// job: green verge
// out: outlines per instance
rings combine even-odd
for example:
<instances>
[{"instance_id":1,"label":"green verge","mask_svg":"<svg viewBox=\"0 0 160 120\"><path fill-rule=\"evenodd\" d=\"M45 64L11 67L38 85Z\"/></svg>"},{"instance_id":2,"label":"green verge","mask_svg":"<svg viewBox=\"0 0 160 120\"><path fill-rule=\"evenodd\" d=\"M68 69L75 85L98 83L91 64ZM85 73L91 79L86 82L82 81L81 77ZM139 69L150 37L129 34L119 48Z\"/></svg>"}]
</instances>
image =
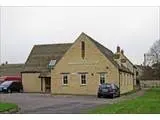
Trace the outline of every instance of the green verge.
<instances>
[{"instance_id":1,"label":"green verge","mask_svg":"<svg viewBox=\"0 0 160 120\"><path fill-rule=\"evenodd\" d=\"M16 109L18 110L18 106L16 104L8 103L4 103L0 102L0 113L3 113L11 110L13 109L17 110Z\"/></svg>"},{"instance_id":2,"label":"green verge","mask_svg":"<svg viewBox=\"0 0 160 120\"><path fill-rule=\"evenodd\" d=\"M136 98L137 99L127 100L117 103L113 104L105 104L107 105L100 106L94 109L89 110L88 113L91 114L160 114L160 88L154 88L147 90L144 95Z\"/></svg>"}]
</instances>

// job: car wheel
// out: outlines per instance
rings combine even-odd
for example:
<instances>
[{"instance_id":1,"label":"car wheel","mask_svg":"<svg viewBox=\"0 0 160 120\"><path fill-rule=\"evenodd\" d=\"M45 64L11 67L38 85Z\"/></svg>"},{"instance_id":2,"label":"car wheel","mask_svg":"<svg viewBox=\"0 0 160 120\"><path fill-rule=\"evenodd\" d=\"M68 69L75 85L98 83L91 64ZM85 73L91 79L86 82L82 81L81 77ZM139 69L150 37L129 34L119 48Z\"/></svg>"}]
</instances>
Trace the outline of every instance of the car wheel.
<instances>
[{"instance_id":1,"label":"car wheel","mask_svg":"<svg viewBox=\"0 0 160 120\"><path fill-rule=\"evenodd\" d=\"M103 95L103 98L107 98L108 96L107 95Z\"/></svg>"},{"instance_id":2,"label":"car wheel","mask_svg":"<svg viewBox=\"0 0 160 120\"><path fill-rule=\"evenodd\" d=\"M120 93L119 93L117 97L120 97Z\"/></svg>"},{"instance_id":3,"label":"car wheel","mask_svg":"<svg viewBox=\"0 0 160 120\"><path fill-rule=\"evenodd\" d=\"M110 97L115 98L115 94L111 94L113 95Z\"/></svg>"},{"instance_id":4,"label":"car wheel","mask_svg":"<svg viewBox=\"0 0 160 120\"><path fill-rule=\"evenodd\" d=\"M101 94L98 94L97 97L100 98L101 98Z\"/></svg>"},{"instance_id":5,"label":"car wheel","mask_svg":"<svg viewBox=\"0 0 160 120\"><path fill-rule=\"evenodd\" d=\"M8 89L7 91L8 93L12 93L11 89Z\"/></svg>"},{"instance_id":6,"label":"car wheel","mask_svg":"<svg viewBox=\"0 0 160 120\"><path fill-rule=\"evenodd\" d=\"M23 93L23 90L21 89L20 88L19 93Z\"/></svg>"}]
</instances>

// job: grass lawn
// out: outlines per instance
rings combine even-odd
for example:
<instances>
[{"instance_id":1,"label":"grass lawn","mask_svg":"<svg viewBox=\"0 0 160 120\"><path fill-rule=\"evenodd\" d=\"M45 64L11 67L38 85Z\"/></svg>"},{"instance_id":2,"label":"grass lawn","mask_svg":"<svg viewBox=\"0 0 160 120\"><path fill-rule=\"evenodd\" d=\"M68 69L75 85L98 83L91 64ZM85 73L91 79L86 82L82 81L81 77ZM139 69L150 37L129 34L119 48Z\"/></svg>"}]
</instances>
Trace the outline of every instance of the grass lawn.
<instances>
[{"instance_id":1,"label":"grass lawn","mask_svg":"<svg viewBox=\"0 0 160 120\"><path fill-rule=\"evenodd\" d=\"M11 109L17 108L19 107L15 104L9 103L1 103L0 101L0 113L3 112L7 111Z\"/></svg>"},{"instance_id":2,"label":"grass lawn","mask_svg":"<svg viewBox=\"0 0 160 120\"><path fill-rule=\"evenodd\" d=\"M118 103L107 105L109 104L105 105L101 106L102 107L98 107L95 109L93 109L88 112L91 114L160 114L160 88L152 88L154 89L147 90L143 96L137 97L136 99L130 100L126 100Z\"/></svg>"}]
</instances>

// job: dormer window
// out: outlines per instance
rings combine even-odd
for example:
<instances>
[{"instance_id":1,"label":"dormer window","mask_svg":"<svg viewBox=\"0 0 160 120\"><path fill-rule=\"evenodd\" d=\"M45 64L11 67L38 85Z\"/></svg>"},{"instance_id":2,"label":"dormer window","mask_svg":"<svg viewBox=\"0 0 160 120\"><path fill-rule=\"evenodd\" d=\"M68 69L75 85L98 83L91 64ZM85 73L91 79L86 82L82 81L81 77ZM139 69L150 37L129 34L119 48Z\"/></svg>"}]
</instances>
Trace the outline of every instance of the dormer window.
<instances>
[{"instance_id":1,"label":"dormer window","mask_svg":"<svg viewBox=\"0 0 160 120\"><path fill-rule=\"evenodd\" d=\"M81 56L83 60L85 56L85 42L83 40L81 43Z\"/></svg>"},{"instance_id":2,"label":"dormer window","mask_svg":"<svg viewBox=\"0 0 160 120\"><path fill-rule=\"evenodd\" d=\"M51 69L55 66L56 62L56 60L50 60L49 65L48 63L48 68Z\"/></svg>"}]
</instances>

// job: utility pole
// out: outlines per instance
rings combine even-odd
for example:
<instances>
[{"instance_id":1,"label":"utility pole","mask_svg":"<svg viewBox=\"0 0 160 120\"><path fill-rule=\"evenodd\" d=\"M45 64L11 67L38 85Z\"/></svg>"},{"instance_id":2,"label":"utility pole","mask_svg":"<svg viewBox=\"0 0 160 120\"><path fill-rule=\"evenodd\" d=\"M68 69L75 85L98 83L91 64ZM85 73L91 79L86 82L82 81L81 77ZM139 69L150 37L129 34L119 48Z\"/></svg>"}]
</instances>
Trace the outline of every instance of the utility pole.
<instances>
[{"instance_id":1,"label":"utility pole","mask_svg":"<svg viewBox=\"0 0 160 120\"><path fill-rule=\"evenodd\" d=\"M144 54L144 60L143 65L146 66L146 54Z\"/></svg>"}]
</instances>

